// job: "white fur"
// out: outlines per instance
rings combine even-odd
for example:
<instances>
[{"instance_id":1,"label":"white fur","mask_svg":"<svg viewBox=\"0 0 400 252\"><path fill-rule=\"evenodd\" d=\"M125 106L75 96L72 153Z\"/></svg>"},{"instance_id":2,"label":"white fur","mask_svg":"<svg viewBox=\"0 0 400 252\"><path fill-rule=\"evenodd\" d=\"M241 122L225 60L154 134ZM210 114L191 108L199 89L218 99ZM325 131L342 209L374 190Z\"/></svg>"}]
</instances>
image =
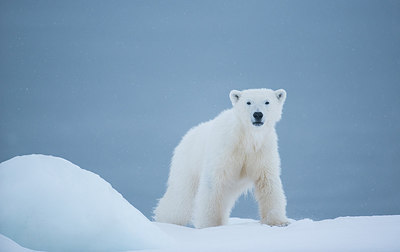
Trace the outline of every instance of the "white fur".
<instances>
[{"instance_id":1,"label":"white fur","mask_svg":"<svg viewBox=\"0 0 400 252\"><path fill-rule=\"evenodd\" d=\"M281 118L282 108L287 93L282 89L275 91L268 89L251 89L242 91L231 90L230 97L234 108L224 111L212 120L201 124L191 129L183 138L176 148L172 159L167 191L160 200L154 212L156 221L185 225L192 221L195 227L201 228L226 224L235 201L241 194L253 186L259 208L261 223L280 226L289 224L286 215L286 201L280 177L280 162L275 125ZM253 126L254 112L263 112L263 126ZM268 106L264 103L268 101Z\"/></svg>"}]
</instances>

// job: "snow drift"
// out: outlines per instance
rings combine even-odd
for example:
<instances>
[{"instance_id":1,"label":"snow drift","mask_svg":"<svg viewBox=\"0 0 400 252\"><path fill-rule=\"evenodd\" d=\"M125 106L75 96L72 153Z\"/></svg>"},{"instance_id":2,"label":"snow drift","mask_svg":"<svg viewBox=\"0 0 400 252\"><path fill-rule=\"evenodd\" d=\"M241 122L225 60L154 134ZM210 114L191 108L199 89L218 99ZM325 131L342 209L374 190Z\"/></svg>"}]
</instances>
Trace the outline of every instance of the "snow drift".
<instances>
[{"instance_id":1,"label":"snow drift","mask_svg":"<svg viewBox=\"0 0 400 252\"><path fill-rule=\"evenodd\" d=\"M0 251L9 252L29 252L33 251L20 246L20 245L16 243L12 240L0 234Z\"/></svg>"},{"instance_id":2,"label":"snow drift","mask_svg":"<svg viewBox=\"0 0 400 252\"><path fill-rule=\"evenodd\" d=\"M27 155L13 158L0 164L0 233L10 238L26 248L47 251L123 251L137 249L161 248L170 245L170 238L135 208L131 205L108 183L96 174L80 168L72 163L61 158L42 155Z\"/></svg>"}]
</instances>

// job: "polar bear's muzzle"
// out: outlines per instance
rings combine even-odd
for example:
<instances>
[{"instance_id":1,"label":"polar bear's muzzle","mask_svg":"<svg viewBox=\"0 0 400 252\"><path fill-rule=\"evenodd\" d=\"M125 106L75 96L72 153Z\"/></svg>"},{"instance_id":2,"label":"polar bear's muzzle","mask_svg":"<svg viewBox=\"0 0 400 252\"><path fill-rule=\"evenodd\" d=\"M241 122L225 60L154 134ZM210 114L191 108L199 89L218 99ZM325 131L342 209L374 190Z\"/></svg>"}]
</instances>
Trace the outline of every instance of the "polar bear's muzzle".
<instances>
[{"instance_id":1,"label":"polar bear's muzzle","mask_svg":"<svg viewBox=\"0 0 400 252\"><path fill-rule=\"evenodd\" d=\"M253 117L252 123L253 125L259 127L257 126L261 126L265 123L262 121L263 115L263 113L261 112L254 112Z\"/></svg>"},{"instance_id":2,"label":"polar bear's muzzle","mask_svg":"<svg viewBox=\"0 0 400 252\"><path fill-rule=\"evenodd\" d=\"M253 125L258 127L263 125L265 123L261 122L252 122Z\"/></svg>"}]
</instances>

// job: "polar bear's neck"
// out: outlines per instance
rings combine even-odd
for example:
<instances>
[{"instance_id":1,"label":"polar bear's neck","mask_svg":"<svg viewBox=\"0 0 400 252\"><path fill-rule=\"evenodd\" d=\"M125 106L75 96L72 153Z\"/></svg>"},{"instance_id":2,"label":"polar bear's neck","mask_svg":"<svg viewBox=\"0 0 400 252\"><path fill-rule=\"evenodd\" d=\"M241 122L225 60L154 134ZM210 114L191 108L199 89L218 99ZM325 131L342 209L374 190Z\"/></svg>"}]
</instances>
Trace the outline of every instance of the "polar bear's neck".
<instances>
[{"instance_id":1,"label":"polar bear's neck","mask_svg":"<svg viewBox=\"0 0 400 252\"><path fill-rule=\"evenodd\" d=\"M223 138L228 146L235 146L239 153L244 152L243 154L248 154L258 152L267 146L273 147L277 145L277 137L274 125L265 125L260 128L256 128L252 124L247 125L243 125L234 113L232 109L224 111L218 116L214 119L205 125L212 125L212 129L210 128L211 132L216 130L222 135L227 136ZM213 137L211 141L214 141L215 135L213 134L209 134Z\"/></svg>"},{"instance_id":2,"label":"polar bear's neck","mask_svg":"<svg viewBox=\"0 0 400 252\"><path fill-rule=\"evenodd\" d=\"M252 153L260 151L263 148L268 144L270 145L271 144L275 145L277 141L277 137L276 133L275 128L271 127L260 129L254 129L247 127L241 127L240 132L241 130L241 144L244 150L248 153Z\"/></svg>"}]
</instances>

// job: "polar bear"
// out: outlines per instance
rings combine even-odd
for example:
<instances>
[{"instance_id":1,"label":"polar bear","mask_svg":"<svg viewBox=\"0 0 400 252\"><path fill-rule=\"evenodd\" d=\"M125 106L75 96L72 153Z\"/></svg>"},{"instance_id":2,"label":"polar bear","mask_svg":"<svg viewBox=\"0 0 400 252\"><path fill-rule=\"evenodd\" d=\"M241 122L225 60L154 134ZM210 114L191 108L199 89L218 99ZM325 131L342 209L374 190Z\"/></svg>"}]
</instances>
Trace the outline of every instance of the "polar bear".
<instances>
[{"instance_id":1,"label":"polar bear","mask_svg":"<svg viewBox=\"0 0 400 252\"><path fill-rule=\"evenodd\" d=\"M286 90L280 89L275 91L270 89L251 89L241 91L233 90L229 93L233 108L224 111L212 120L198 125L188 131L174 151L169 174L167 191L159 201L154 211L154 221L185 225L191 221L196 228L202 228L223 225L228 222L230 212L236 200L241 194L254 187L255 197L258 203L261 223L273 226L285 226L289 224L286 214L286 201L280 177L280 162L275 125L281 118L282 108L286 98Z\"/></svg>"}]
</instances>

